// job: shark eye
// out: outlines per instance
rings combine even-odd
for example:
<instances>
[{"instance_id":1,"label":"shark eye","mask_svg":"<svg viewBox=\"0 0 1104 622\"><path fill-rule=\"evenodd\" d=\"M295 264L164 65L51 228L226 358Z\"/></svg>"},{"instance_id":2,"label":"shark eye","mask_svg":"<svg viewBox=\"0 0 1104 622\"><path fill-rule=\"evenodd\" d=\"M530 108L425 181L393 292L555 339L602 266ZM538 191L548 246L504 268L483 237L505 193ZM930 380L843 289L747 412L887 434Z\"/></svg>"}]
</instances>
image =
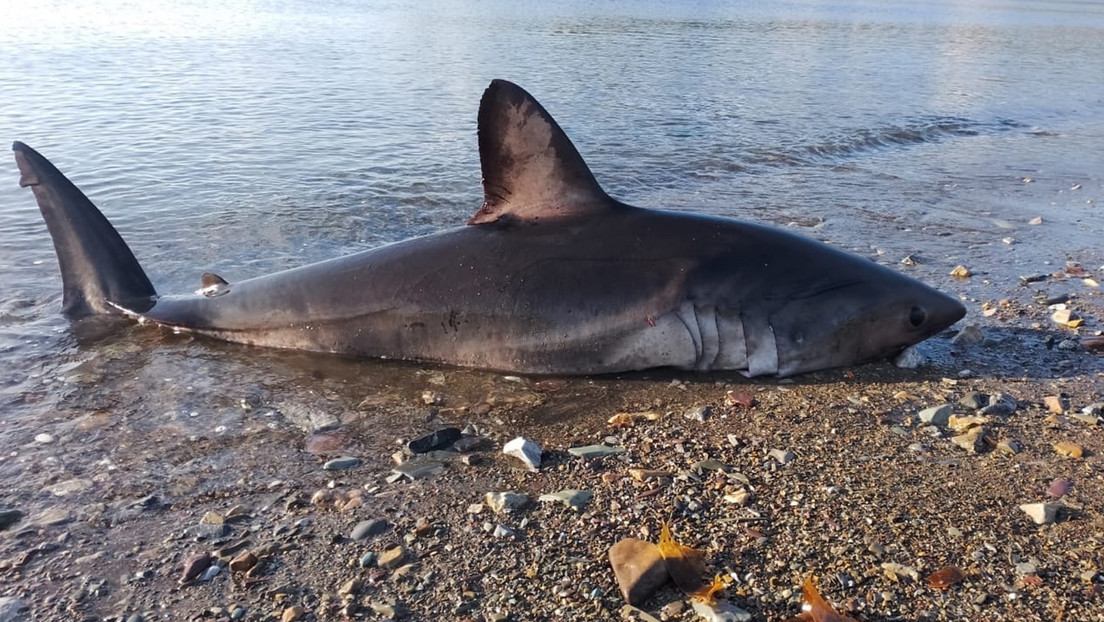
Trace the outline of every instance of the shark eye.
<instances>
[{"instance_id":1,"label":"shark eye","mask_svg":"<svg viewBox=\"0 0 1104 622\"><path fill-rule=\"evenodd\" d=\"M909 321L912 327L917 328L924 324L927 318L927 314L925 310L918 306L913 306L910 311L909 317Z\"/></svg>"}]
</instances>

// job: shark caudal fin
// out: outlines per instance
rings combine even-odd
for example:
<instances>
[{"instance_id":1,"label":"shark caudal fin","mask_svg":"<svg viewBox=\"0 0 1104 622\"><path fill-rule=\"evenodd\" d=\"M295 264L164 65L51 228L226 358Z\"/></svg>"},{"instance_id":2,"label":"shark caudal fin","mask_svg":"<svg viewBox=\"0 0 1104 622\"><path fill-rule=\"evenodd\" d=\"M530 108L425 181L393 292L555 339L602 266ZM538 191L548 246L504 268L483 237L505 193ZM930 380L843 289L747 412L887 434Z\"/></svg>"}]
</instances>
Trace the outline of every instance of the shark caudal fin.
<instances>
[{"instance_id":1,"label":"shark caudal fin","mask_svg":"<svg viewBox=\"0 0 1104 622\"><path fill-rule=\"evenodd\" d=\"M20 174L20 186L31 188L50 232L57 255L64 287L62 312L71 319L101 313L120 313L120 308L140 314L152 307L156 292L134 255L118 233L93 203L48 160L23 143L15 142L12 147Z\"/></svg>"}]
</instances>

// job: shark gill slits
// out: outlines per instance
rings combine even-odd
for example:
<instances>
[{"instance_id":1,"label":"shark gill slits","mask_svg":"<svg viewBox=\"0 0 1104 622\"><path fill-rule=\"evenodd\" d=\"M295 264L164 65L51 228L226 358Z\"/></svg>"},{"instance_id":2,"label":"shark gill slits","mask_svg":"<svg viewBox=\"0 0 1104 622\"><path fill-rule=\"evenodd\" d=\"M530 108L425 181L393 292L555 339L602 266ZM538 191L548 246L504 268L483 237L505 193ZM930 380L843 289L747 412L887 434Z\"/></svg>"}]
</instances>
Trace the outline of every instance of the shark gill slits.
<instances>
[{"instance_id":1,"label":"shark gill slits","mask_svg":"<svg viewBox=\"0 0 1104 622\"><path fill-rule=\"evenodd\" d=\"M927 318L927 313L923 308L914 305L910 310L909 321L912 327L917 328L921 327L925 322Z\"/></svg>"}]
</instances>

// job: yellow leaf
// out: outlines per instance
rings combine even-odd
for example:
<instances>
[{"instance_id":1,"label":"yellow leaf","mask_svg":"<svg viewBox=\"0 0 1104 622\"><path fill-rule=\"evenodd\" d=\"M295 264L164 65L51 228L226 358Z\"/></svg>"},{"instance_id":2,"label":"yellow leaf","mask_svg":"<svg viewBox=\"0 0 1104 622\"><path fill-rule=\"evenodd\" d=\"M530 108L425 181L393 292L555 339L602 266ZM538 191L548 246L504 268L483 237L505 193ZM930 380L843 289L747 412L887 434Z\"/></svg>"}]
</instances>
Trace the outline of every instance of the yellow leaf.
<instances>
[{"instance_id":1,"label":"yellow leaf","mask_svg":"<svg viewBox=\"0 0 1104 622\"><path fill-rule=\"evenodd\" d=\"M706 581L704 577L705 573L704 560L700 552L692 548L676 543L671 535L668 524L664 522L659 539L658 548L666 564L669 574L677 586L686 594L694 594L701 590Z\"/></svg>"},{"instance_id":2,"label":"yellow leaf","mask_svg":"<svg viewBox=\"0 0 1104 622\"><path fill-rule=\"evenodd\" d=\"M716 575L712 583L691 594L691 598L707 604L712 605L716 603L716 593L724 589L726 584L721 575Z\"/></svg>"}]
</instances>

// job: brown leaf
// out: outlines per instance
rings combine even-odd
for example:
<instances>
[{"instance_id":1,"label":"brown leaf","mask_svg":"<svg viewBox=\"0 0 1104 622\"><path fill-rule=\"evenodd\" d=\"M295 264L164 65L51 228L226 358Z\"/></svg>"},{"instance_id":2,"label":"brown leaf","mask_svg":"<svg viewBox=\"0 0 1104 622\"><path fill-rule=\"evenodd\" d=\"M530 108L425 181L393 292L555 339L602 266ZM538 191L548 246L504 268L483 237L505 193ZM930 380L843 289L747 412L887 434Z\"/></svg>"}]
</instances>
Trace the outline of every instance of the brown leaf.
<instances>
[{"instance_id":1,"label":"brown leaf","mask_svg":"<svg viewBox=\"0 0 1104 622\"><path fill-rule=\"evenodd\" d=\"M942 590L945 590L959 583L965 579L965 575L958 567L951 565L933 573L925 579L931 587Z\"/></svg>"},{"instance_id":2,"label":"brown leaf","mask_svg":"<svg viewBox=\"0 0 1104 622\"><path fill-rule=\"evenodd\" d=\"M726 584L721 575L716 575L712 583L703 587L697 591L691 594L691 598L707 604L712 605L716 603L716 594L725 588Z\"/></svg>"},{"instance_id":3,"label":"brown leaf","mask_svg":"<svg viewBox=\"0 0 1104 622\"><path fill-rule=\"evenodd\" d=\"M802 590L804 603L803 607L804 611L799 615L785 622L858 622L853 618L841 615L821 597L814 584L812 577L808 577L805 582Z\"/></svg>"}]
</instances>

